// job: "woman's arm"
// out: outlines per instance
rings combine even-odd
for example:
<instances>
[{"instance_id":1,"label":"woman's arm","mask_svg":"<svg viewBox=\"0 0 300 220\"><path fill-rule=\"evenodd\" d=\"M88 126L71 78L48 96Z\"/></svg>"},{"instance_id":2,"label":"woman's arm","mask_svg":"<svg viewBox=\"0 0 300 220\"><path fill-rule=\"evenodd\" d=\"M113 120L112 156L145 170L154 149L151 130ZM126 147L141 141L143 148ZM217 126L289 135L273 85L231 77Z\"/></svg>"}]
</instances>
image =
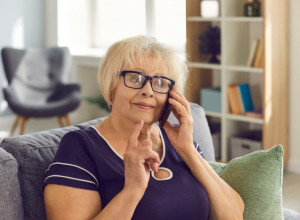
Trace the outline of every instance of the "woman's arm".
<instances>
[{"instance_id":1,"label":"woman's arm","mask_svg":"<svg viewBox=\"0 0 300 220\"><path fill-rule=\"evenodd\" d=\"M201 155L195 150L191 150L188 154L181 154L181 156L189 168L193 175L202 185L206 191L208 195L210 203L210 219L234 220L236 219L238 220L243 219L244 203L242 199L238 193L221 178L218 175Z\"/></svg>"},{"instance_id":2,"label":"woman's arm","mask_svg":"<svg viewBox=\"0 0 300 220\"><path fill-rule=\"evenodd\" d=\"M152 145L150 141L145 141L139 144L138 137L143 126L143 122L142 121L136 125L129 139L126 152L124 156L125 176L125 182L124 187L102 210L101 198L98 191L89 190L53 184L49 184L45 187L44 196L47 219L53 220L58 219L70 219L74 220L91 219L105 220L110 219L131 219L136 208L136 207L143 196L148 184L150 176L150 166L154 171L158 171L159 156L156 152L152 150Z\"/></svg>"},{"instance_id":3,"label":"woman's arm","mask_svg":"<svg viewBox=\"0 0 300 220\"><path fill-rule=\"evenodd\" d=\"M81 189L72 187L64 186L54 184L50 184L46 186L44 194L45 205L47 217L48 220L63 219L81 220L90 219L120 219L120 215L124 219L131 219L134 211L140 199L142 197L135 192L131 190L124 189L112 199L110 203L102 210L101 207L101 199L99 193L96 191Z\"/></svg>"},{"instance_id":4,"label":"woman's arm","mask_svg":"<svg viewBox=\"0 0 300 220\"><path fill-rule=\"evenodd\" d=\"M224 181L217 174L196 150L193 141L193 121L188 102L182 94L173 89L170 93L169 101L173 108L173 112L180 124L180 126L173 127L168 121L164 127L173 146L185 162L196 179L202 184L208 195L210 203L210 219L220 219L224 220L229 219L231 220L236 219L243 219L244 204L242 199L239 194Z\"/></svg>"}]
</instances>

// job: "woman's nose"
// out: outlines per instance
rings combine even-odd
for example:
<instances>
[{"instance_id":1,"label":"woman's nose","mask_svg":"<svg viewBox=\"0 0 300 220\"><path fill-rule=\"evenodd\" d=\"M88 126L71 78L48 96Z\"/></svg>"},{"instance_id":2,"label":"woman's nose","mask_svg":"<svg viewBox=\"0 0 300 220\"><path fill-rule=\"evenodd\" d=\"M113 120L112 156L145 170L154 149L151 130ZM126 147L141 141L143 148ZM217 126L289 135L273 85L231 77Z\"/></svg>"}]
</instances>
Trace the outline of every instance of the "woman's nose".
<instances>
[{"instance_id":1,"label":"woman's nose","mask_svg":"<svg viewBox=\"0 0 300 220\"><path fill-rule=\"evenodd\" d=\"M153 94L153 90L152 89L150 80L147 80L147 81L143 88L142 89L142 95L145 96L151 96L152 98Z\"/></svg>"}]
</instances>

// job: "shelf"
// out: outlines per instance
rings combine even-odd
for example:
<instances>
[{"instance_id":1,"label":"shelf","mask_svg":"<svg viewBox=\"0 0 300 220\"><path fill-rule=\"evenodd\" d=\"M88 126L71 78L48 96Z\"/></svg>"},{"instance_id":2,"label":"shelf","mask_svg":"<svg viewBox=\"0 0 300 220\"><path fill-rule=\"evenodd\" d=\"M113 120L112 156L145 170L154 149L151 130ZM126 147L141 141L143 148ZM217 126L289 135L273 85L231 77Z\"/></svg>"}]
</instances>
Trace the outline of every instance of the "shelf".
<instances>
[{"instance_id":1,"label":"shelf","mask_svg":"<svg viewBox=\"0 0 300 220\"><path fill-rule=\"evenodd\" d=\"M208 116L219 118L221 118L222 114L218 112L209 111L205 111L205 115Z\"/></svg>"},{"instance_id":2,"label":"shelf","mask_svg":"<svg viewBox=\"0 0 300 220\"><path fill-rule=\"evenodd\" d=\"M288 68L289 62L287 54L289 54L289 47L288 42L289 36L288 26L289 18L288 9L289 5L286 1L278 0L261 0L261 12L263 12L261 17L243 17L244 1L240 0L220 0L219 8L220 16L213 18L204 18L200 16L201 10L199 6L202 0L186 0L186 32L187 36L186 47L186 53L188 58L194 62L189 63L190 73L187 83L186 96L189 101L201 103L201 90L204 88L215 87L217 86L221 88L221 112L205 111L205 114L210 122L216 122L220 123L220 141L221 149L220 151L221 161L228 161L229 139L234 134L254 129L260 129L263 133L263 149L268 149L276 144L281 143L284 147L285 152L284 157L284 164L288 162L289 135L288 131L289 123L289 105L288 101L289 93L289 72ZM253 103L255 109L263 109L263 118L255 118L242 115L235 115L230 112L230 105L226 87L231 84L239 84L241 83L248 83L251 88ZM220 27L220 36L221 52L220 56L221 64L214 64L208 63L209 55L199 54L199 35L203 35L210 25L214 25ZM262 62L263 68L258 68L247 65L251 48L256 39L262 39L264 52ZM275 39L274 36L281 36ZM277 103L281 103L279 108Z\"/></svg>"},{"instance_id":3,"label":"shelf","mask_svg":"<svg viewBox=\"0 0 300 220\"><path fill-rule=\"evenodd\" d=\"M251 123L259 124L263 124L263 119L259 118L254 118L241 115L227 114L225 116L226 119L230 119L230 120L246 122ZM222 117L222 113L210 111L205 111L205 115L208 116L213 117L220 118Z\"/></svg>"},{"instance_id":4,"label":"shelf","mask_svg":"<svg viewBox=\"0 0 300 220\"><path fill-rule=\"evenodd\" d=\"M187 21L192 22L219 22L223 21L228 22L263 22L263 18L261 17L224 17L208 18L204 18L200 16L189 16L188 18L187 16Z\"/></svg>"},{"instance_id":5,"label":"shelf","mask_svg":"<svg viewBox=\"0 0 300 220\"><path fill-rule=\"evenodd\" d=\"M226 114L225 118L226 117L228 119L239 121L248 122L258 124L263 124L263 119L258 118L254 118L240 115Z\"/></svg>"},{"instance_id":6,"label":"shelf","mask_svg":"<svg viewBox=\"0 0 300 220\"><path fill-rule=\"evenodd\" d=\"M212 18L205 18L198 16L189 16L191 17L187 17L187 21L192 22L220 22L221 20L221 18L220 17Z\"/></svg>"},{"instance_id":7,"label":"shelf","mask_svg":"<svg viewBox=\"0 0 300 220\"><path fill-rule=\"evenodd\" d=\"M223 18L225 22L263 22L263 18L261 17L225 17Z\"/></svg>"},{"instance_id":8,"label":"shelf","mask_svg":"<svg viewBox=\"0 0 300 220\"><path fill-rule=\"evenodd\" d=\"M263 74L264 70L261 68L250 67L244 66L236 66L234 65L230 66L226 66L225 64L224 69L227 70L234 71L247 72L258 73Z\"/></svg>"},{"instance_id":9,"label":"shelf","mask_svg":"<svg viewBox=\"0 0 300 220\"><path fill-rule=\"evenodd\" d=\"M262 68L249 67L245 66L236 66L234 65L230 66L226 66L225 64L224 69L224 70L237 71L243 72L247 72L263 74L263 72L264 72ZM189 65L190 68L195 68L208 69L221 70L222 68L220 64L200 63L202 62L191 62Z\"/></svg>"},{"instance_id":10,"label":"shelf","mask_svg":"<svg viewBox=\"0 0 300 220\"><path fill-rule=\"evenodd\" d=\"M197 68L208 69L212 69L221 70L221 65L219 64L202 63L200 63L202 62L191 62L190 64L189 62L189 67L192 68Z\"/></svg>"}]
</instances>

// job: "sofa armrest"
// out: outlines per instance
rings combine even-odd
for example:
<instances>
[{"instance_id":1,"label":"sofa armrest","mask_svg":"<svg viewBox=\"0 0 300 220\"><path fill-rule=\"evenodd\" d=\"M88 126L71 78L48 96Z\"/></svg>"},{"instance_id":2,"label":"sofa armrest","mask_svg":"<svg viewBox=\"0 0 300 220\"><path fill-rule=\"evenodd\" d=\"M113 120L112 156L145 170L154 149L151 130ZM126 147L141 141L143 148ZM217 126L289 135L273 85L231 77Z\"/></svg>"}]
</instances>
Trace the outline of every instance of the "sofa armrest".
<instances>
[{"instance_id":1,"label":"sofa armrest","mask_svg":"<svg viewBox=\"0 0 300 220\"><path fill-rule=\"evenodd\" d=\"M5 149L0 148L0 213L1 219L14 219L19 220L23 219L24 213L19 181L18 176L18 164L15 158L10 154L4 150Z\"/></svg>"}]
</instances>

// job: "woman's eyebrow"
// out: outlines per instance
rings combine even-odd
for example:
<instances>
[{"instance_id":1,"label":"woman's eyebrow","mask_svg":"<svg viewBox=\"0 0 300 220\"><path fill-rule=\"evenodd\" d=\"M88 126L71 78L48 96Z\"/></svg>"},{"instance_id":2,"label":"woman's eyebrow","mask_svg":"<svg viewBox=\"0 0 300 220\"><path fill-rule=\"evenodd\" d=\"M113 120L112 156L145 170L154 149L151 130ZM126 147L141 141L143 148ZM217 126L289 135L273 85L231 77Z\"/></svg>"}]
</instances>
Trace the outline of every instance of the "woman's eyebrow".
<instances>
[{"instance_id":1,"label":"woman's eyebrow","mask_svg":"<svg viewBox=\"0 0 300 220\"><path fill-rule=\"evenodd\" d=\"M167 74L160 72L155 72L154 70L153 76L166 76ZM147 75L147 74L144 69L138 68L132 68L133 71L136 71L141 72Z\"/></svg>"},{"instance_id":2,"label":"woman's eyebrow","mask_svg":"<svg viewBox=\"0 0 300 220\"><path fill-rule=\"evenodd\" d=\"M166 76L167 74L159 72L155 73L154 72L154 76Z\"/></svg>"},{"instance_id":3,"label":"woman's eyebrow","mask_svg":"<svg viewBox=\"0 0 300 220\"><path fill-rule=\"evenodd\" d=\"M139 68L133 68L132 70L140 72L145 73L145 71L143 69Z\"/></svg>"}]
</instances>

